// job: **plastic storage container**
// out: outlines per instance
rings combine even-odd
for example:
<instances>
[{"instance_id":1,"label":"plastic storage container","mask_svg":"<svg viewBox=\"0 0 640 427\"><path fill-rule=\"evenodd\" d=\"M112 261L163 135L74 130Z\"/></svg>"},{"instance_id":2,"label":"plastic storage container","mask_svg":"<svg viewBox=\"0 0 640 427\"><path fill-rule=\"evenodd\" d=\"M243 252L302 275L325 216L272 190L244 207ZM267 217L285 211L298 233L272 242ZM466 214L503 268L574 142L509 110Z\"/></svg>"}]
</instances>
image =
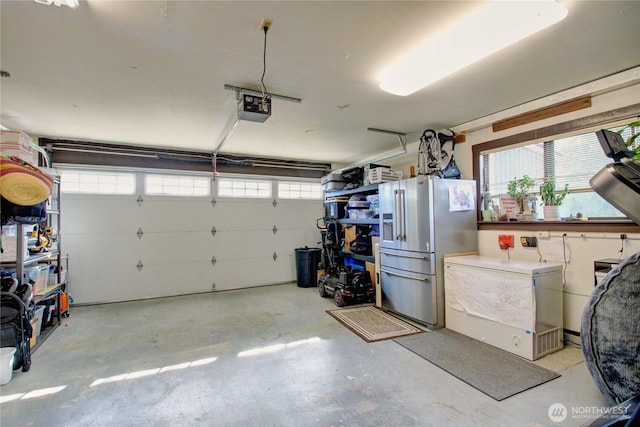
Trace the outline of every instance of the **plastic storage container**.
<instances>
[{"instance_id":1,"label":"plastic storage container","mask_svg":"<svg viewBox=\"0 0 640 427\"><path fill-rule=\"evenodd\" d=\"M317 248L310 248L307 247L303 248L299 248L295 249L297 280L297 287L317 287L317 270L320 259L321 250Z\"/></svg>"},{"instance_id":2,"label":"plastic storage container","mask_svg":"<svg viewBox=\"0 0 640 427\"><path fill-rule=\"evenodd\" d=\"M34 295L41 294L47 286L48 281L49 265L37 265L39 266L30 267L25 269L25 274L32 283L33 281L33 291Z\"/></svg>"},{"instance_id":3,"label":"plastic storage container","mask_svg":"<svg viewBox=\"0 0 640 427\"><path fill-rule=\"evenodd\" d=\"M16 349L15 347L2 347L0 350L0 384L4 385L10 382L12 378L13 366L13 360Z\"/></svg>"},{"instance_id":4,"label":"plastic storage container","mask_svg":"<svg viewBox=\"0 0 640 427\"><path fill-rule=\"evenodd\" d=\"M45 308L46 307L42 305L38 305L34 308L34 312L33 317L36 322L34 326L33 336L37 337L39 336L42 328L43 319Z\"/></svg>"}]
</instances>

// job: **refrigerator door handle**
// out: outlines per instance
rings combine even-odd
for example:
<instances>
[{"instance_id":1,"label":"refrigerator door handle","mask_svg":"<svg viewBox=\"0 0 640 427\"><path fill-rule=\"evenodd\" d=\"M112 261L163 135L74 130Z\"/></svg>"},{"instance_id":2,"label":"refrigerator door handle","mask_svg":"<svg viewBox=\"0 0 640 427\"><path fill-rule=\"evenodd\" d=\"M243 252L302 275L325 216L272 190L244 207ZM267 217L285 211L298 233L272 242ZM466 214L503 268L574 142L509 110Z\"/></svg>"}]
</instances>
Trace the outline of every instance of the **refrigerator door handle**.
<instances>
[{"instance_id":1,"label":"refrigerator door handle","mask_svg":"<svg viewBox=\"0 0 640 427\"><path fill-rule=\"evenodd\" d=\"M398 218L399 226L399 231L398 240L402 241L406 241L406 231L405 210L406 206L405 205L406 202L405 197L405 190L401 189L397 191Z\"/></svg>"},{"instance_id":2,"label":"refrigerator door handle","mask_svg":"<svg viewBox=\"0 0 640 427\"><path fill-rule=\"evenodd\" d=\"M390 271L383 268L379 271L385 273L396 276L413 280L428 282L430 280L427 278L419 278L414 276L406 275Z\"/></svg>"},{"instance_id":3,"label":"refrigerator door handle","mask_svg":"<svg viewBox=\"0 0 640 427\"><path fill-rule=\"evenodd\" d=\"M395 240L401 240L401 222L402 220L400 214L401 207L400 206L400 190L394 190L394 214L393 212L394 220L394 226Z\"/></svg>"},{"instance_id":4,"label":"refrigerator door handle","mask_svg":"<svg viewBox=\"0 0 640 427\"><path fill-rule=\"evenodd\" d=\"M422 260L426 261L430 261L430 257L428 256L415 256L403 254L401 255L394 253L381 250L380 249L380 254L382 254L390 256L394 256L404 258L409 258Z\"/></svg>"}]
</instances>

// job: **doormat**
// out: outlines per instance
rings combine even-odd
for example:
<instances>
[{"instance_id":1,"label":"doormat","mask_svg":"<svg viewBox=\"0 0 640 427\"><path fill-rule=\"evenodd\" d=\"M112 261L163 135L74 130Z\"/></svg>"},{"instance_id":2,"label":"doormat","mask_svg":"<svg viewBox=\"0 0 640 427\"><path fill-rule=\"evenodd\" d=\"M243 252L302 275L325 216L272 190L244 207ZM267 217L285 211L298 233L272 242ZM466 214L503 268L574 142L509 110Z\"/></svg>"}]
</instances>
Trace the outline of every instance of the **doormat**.
<instances>
[{"instance_id":1,"label":"doormat","mask_svg":"<svg viewBox=\"0 0 640 427\"><path fill-rule=\"evenodd\" d=\"M520 357L498 348L450 330L446 329L440 329L419 335L394 339L399 344L421 357L482 392L499 401L559 377L559 374L530 362Z\"/></svg>"},{"instance_id":2,"label":"doormat","mask_svg":"<svg viewBox=\"0 0 640 427\"><path fill-rule=\"evenodd\" d=\"M407 335L416 334L424 331L372 305L367 305L340 309L327 310L328 313L341 323L366 341L371 342L389 339Z\"/></svg>"}]
</instances>

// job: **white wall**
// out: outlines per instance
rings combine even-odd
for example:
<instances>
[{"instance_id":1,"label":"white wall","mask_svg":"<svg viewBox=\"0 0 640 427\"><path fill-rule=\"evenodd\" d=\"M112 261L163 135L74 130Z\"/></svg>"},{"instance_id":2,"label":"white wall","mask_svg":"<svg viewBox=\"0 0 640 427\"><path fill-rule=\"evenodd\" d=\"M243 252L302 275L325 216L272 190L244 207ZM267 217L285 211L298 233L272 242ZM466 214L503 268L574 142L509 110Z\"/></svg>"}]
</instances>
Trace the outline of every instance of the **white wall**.
<instances>
[{"instance_id":1,"label":"white wall","mask_svg":"<svg viewBox=\"0 0 640 427\"><path fill-rule=\"evenodd\" d=\"M129 196L111 196L63 194L61 198L62 213L63 252L69 254L69 269L70 291L75 303L114 302L265 285L296 281L295 248L307 246L316 247L322 236L315 225L317 218L323 215L322 201L286 200L278 199L274 208L273 199L241 199L216 197L216 205L212 205L210 198L144 196L141 204L137 203L138 194ZM143 232L141 239L137 234L139 227ZM214 266L211 261L214 256L217 260ZM144 266L138 271L138 261ZM215 236L210 232L215 225Z\"/></svg>"},{"instance_id":2,"label":"white wall","mask_svg":"<svg viewBox=\"0 0 640 427\"><path fill-rule=\"evenodd\" d=\"M457 133L466 134L466 142L455 145L455 159L462 172L464 178L471 179L473 175L472 164L472 146L496 139L600 113L635 104L640 101L640 66L631 70L555 94L467 123L451 127ZM583 233L567 232L566 244L571 254L565 270L566 283L564 289L564 328L579 333L582 311L593 288L593 266L594 260L606 258L618 258L622 243L624 247L623 258L640 251L640 234L628 234L628 239L621 243L618 233ZM494 133L491 126L493 122L558 103L562 101L579 97L586 95L592 95L592 107L499 132ZM483 255L500 257L506 259L507 253L499 249L497 242L497 234L513 234L518 242L521 235L531 236L535 234L510 228L503 230L479 231L479 252ZM417 151L420 134L409 135L408 154L386 161L395 169L402 170L406 177L409 173L409 166L413 165L417 167ZM563 247L562 232L553 232L548 239L539 239L540 249L554 252ZM538 261L539 256L534 248L525 248L518 245L509 253L512 259ZM429 124L425 122L425 129L430 128Z\"/></svg>"}]
</instances>

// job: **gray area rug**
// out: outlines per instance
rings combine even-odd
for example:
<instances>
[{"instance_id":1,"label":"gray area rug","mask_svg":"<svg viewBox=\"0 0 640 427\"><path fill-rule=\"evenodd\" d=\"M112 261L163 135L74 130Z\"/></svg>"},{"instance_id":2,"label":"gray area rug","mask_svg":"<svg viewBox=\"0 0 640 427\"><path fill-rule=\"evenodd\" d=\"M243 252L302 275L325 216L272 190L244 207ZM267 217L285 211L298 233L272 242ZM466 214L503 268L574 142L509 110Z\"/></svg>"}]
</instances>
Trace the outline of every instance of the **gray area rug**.
<instances>
[{"instance_id":1,"label":"gray area rug","mask_svg":"<svg viewBox=\"0 0 640 427\"><path fill-rule=\"evenodd\" d=\"M365 305L339 309L327 310L327 313L333 317L349 329L368 342L379 341L412 334L422 333L424 331L372 305Z\"/></svg>"},{"instance_id":2,"label":"gray area rug","mask_svg":"<svg viewBox=\"0 0 640 427\"><path fill-rule=\"evenodd\" d=\"M498 401L504 400L509 397L559 377L558 373L549 370L508 352L450 330L446 329L440 329L421 334L397 338L394 341L461 380Z\"/></svg>"}]
</instances>

